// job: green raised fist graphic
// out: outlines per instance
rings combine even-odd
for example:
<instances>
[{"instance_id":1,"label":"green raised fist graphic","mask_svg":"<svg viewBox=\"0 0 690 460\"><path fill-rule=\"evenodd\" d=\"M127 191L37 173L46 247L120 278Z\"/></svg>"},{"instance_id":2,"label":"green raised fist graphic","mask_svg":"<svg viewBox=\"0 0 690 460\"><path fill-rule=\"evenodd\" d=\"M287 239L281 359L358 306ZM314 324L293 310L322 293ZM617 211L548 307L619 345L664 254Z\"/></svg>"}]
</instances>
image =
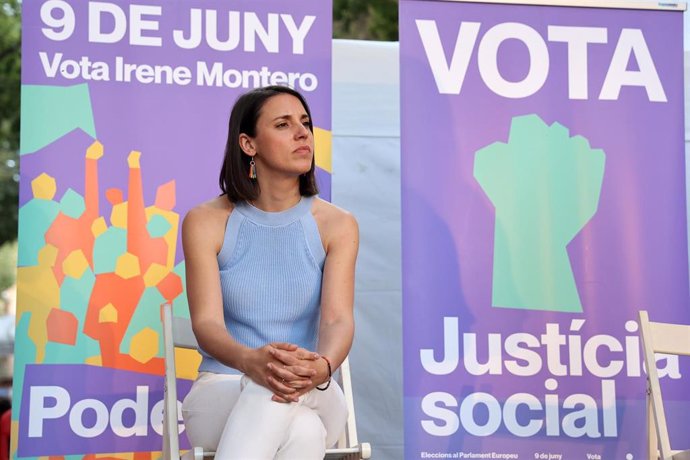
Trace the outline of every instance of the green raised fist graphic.
<instances>
[{"instance_id":1,"label":"green raised fist graphic","mask_svg":"<svg viewBox=\"0 0 690 460\"><path fill-rule=\"evenodd\" d=\"M568 129L558 123L548 126L536 115L528 115L513 118L508 143L496 142L475 152L474 176L495 207L495 223L492 301L493 306L500 307L571 312L581 312L582 308L567 252L566 246L593 216L597 209L604 171L605 155L602 149L591 149L588 140L581 136L570 137Z\"/></svg>"}]
</instances>

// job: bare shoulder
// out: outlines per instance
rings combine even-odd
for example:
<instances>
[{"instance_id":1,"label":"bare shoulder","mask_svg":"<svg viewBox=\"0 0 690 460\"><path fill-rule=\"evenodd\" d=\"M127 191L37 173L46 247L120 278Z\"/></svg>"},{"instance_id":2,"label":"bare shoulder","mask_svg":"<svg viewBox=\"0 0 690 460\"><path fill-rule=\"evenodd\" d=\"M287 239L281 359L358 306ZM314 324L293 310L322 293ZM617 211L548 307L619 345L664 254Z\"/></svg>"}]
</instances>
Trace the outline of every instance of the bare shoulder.
<instances>
[{"instance_id":1,"label":"bare shoulder","mask_svg":"<svg viewBox=\"0 0 690 460\"><path fill-rule=\"evenodd\" d=\"M333 243L358 241L358 224L355 218L350 212L317 197L314 201L312 209L313 214L320 231L324 245L327 249Z\"/></svg>"},{"instance_id":2,"label":"bare shoulder","mask_svg":"<svg viewBox=\"0 0 690 460\"><path fill-rule=\"evenodd\" d=\"M182 232L183 242L192 243L201 243L205 242L218 246L222 241L227 220L233 209L233 206L225 196L220 196L196 206L189 210L184 218L182 225Z\"/></svg>"}]
</instances>

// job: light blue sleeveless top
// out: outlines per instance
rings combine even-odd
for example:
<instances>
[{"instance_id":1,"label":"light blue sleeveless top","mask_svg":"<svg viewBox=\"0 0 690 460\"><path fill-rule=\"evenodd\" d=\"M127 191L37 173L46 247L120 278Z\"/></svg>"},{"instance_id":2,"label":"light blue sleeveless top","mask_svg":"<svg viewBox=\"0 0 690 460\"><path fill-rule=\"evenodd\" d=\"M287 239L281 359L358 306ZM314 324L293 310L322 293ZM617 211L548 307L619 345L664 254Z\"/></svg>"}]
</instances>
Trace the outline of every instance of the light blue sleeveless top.
<instances>
[{"instance_id":1,"label":"light blue sleeveless top","mask_svg":"<svg viewBox=\"0 0 690 460\"><path fill-rule=\"evenodd\" d=\"M322 244L317 225L310 210L315 197L302 197L299 203L289 209L279 212L265 212L245 202L236 204L227 222L223 245L217 257L220 275L225 325L233 338L240 343L251 348L257 348L276 341L293 343L309 350L316 350L320 308L322 273L326 255ZM240 372L220 363L201 349L202 359L199 371L232 374Z\"/></svg>"}]
</instances>

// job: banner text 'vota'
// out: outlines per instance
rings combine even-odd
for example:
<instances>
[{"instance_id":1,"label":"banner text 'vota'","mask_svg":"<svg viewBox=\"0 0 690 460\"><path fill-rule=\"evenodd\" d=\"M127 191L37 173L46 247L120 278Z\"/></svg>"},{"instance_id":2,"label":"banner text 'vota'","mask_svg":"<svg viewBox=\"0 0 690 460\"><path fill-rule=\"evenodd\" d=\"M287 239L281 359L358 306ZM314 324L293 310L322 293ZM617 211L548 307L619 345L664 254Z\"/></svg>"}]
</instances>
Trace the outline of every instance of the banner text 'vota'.
<instances>
[{"instance_id":1,"label":"banner text 'vota'","mask_svg":"<svg viewBox=\"0 0 690 460\"><path fill-rule=\"evenodd\" d=\"M667 97L642 30L634 28L624 28L615 36L610 36L608 28L597 27L548 25L546 38L531 26L515 22L500 23L485 30L481 22L460 22L454 45L442 42L435 20L416 20L416 27L439 92L443 94L460 94L474 52L479 73L486 87L499 96L514 99L526 98L538 92L547 81L550 71L550 49L547 43L564 43L562 52L567 53L568 98L572 100L587 100L595 97L601 100L617 100L623 87L627 86L643 88L650 102L667 102ZM516 40L523 45L529 56L529 68L524 78L517 81L509 80L500 73L498 56L501 45L508 40ZM603 81L593 82L598 88L589 89L588 53L589 47L603 46L610 43L616 43ZM450 61L444 56L451 56Z\"/></svg>"},{"instance_id":2,"label":"banner text 'vota'","mask_svg":"<svg viewBox=\"0 0 690 460\"><path fill-rule=\"evenodd\" d=\"M64 0L48 0L40 7L41 32L47 39L60 43L71 38L79 27L86 27L88 42L96 44L122 44L135 47L160 47L172 45L182 50L192 50L202 47L219 52L255 52L305 54L305 43L317 16L306 15L296 19L292 14L274 13L261 14L251 11L242 11L190 8L186 27L176 28L166 37L161 31L161 24L164 19L164 7L160 5L133 4L125 5L108 2L87 2L86 24L79 24L73 5ZM49 78L61 77L70 80L79 79L101 81L135 82L145 84L164 84L246 88L269 85L284 84L309 92L315 90L319 81L313 73L273 70L265 66L258 69L229 69L221 62L197 61L194 66L126 62L125 56L117 56L112 63L87 56L67 56L62 53L49 53L41 51L39 55L44 74Z\"/></svg>"}]
</instances>

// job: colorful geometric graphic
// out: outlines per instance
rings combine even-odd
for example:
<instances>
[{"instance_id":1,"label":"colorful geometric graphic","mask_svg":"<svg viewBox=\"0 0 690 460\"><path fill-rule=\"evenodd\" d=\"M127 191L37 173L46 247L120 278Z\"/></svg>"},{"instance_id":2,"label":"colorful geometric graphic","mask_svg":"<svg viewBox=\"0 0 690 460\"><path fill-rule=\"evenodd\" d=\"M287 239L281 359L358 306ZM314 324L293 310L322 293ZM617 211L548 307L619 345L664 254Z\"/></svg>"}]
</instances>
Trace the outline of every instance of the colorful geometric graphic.
<instances>
[{"instance_id":1,"label":"colorful geometric graphic","mask_svg":"<svg viewBox=\"0 0 690 460\"><path fill-rule=\"evenodd\" d=\"M26 363L86 364L149 374L163 375L160 305L165 302L180 303L175 314L188 315L183 293L184 261L174 266L179 220L179 215L175 211L175 181L170 181L158 187L153 205L145 206L140 162L141 152L132 151L127 158L129 172L126 202L122 189L109 189L106 194L112 208L109 218L105 216L99 203L98 164L106 149L96 140L85 152L85 198L70 188L56 201L56 181L46 173L39 174L32 182L33 197L20 208L23 230L20 234L20 266L18 270L18 334L25 330L30 345L17 350L16 380L21 381ZM188 377L194 377L199 360L193 355L186 355L182 373ZM15 386L15 399L22 401L21 386ZM135 458L150 458L148 452Z\"/></svg>"},{"instance_id":2,"label":"colorful geometric graphic","mask_svg":"<svg viewBox=\"0 0 690 460\"><path fill-rule=\"evenodd\" d=\"M40 191L48 189L52 179L45 173L35 179L38 195L22 207L29 209L52 203L57 212L44 234L22 235L21 260L38 260L37 266L23 266L19 268L21 299L18 315L30 314L29 336L36 347L35 363L44 363L49 342L65 343L64 339L51 341L51 328L66 324L65 311L72 315L85 335L98 343L98 354L76 358L84 349L74 350L74 359L68 362L92 362L107 367L163 374L161 353L144 353L147 359L130 355L128 343L124 343L125 336L138 337L137 343L145 348L159 350L160 322L157 311L132 321L137 305L145 298L157 297L158 303L148 303L148 307L175 300L182 292L182 282L173 265L175 254L179 217L173 210L175 199L174 181L159 187L155 204L147 208L144 204L139 152L130 152L128 159L129 172L128 201L114 201L109 225L99 212L98 191L98 161L104 154L104 147L96 140L86 152L86 198L69 189L58 202L45 199L51 194ZM75 290L76 283L82 284L77 290L90 292L87 306L76 307L73 298L62 304L61 295ZM41 248L37 242L41 237L46 241ZM60 309L64 312L56 316L53 312Z\"/></svg>"}]
</instances>

